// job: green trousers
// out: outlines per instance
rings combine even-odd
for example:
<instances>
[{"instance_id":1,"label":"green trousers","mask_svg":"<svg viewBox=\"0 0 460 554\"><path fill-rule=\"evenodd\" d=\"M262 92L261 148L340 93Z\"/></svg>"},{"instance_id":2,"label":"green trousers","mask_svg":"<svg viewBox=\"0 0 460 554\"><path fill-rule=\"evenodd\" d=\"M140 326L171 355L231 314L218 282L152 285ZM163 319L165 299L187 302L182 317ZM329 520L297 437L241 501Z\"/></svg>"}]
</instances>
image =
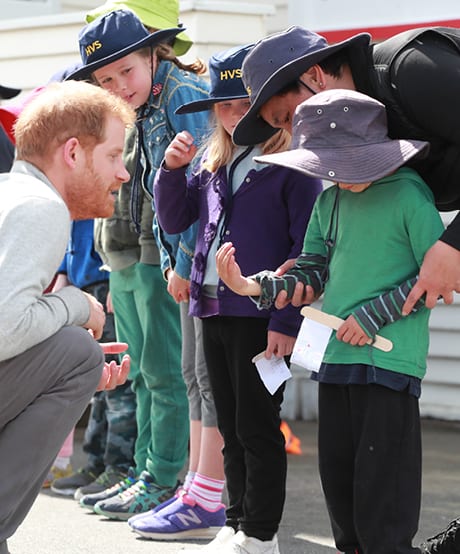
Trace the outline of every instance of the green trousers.
<instances>
[{"instance_id":1,"label":"green trousers","mask_svg":"<svg viewBox=\"0 0 460 554\"><path fill-rule=\"evenodd\" d=\"M181 345L179 308L169 294L159 266L137 263L127 268L110 273L110 288L115 314L117 339L129 344L128 352L131 357L131 371L129 377L132 381L137 403L136 412L138 431L134 456L137 473L147 469L157 484L164 486L175 486L178 473L184 466L188 451L189 428L188 405L185 386L181 372Z\"/></svg>"}]
</instances>

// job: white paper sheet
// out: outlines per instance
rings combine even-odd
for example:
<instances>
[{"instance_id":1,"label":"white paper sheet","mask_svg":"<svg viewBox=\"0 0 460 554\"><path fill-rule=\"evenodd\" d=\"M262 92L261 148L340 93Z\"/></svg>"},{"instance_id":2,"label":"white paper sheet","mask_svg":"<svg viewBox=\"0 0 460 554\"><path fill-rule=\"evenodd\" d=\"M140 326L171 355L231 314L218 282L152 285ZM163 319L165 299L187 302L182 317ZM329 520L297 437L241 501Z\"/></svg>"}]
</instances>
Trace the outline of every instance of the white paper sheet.
<instances>
[{"instance_id":1,"label":"white paper sheet","mask_svg":"<svg viewBox=\"0 0 460 554\"><path fill-rule=\"evenodd\" d=\"M292 377L291 373L283 358L279 358L273 355L271 359L266 359L263 352L253 358L252 360L255 364L262 380L268 391L273 395L283 382Z\"/></svg>"},{"instance_id":2,"label":"white paper sheet","mask_svg":"<svg viewBox=\"0 0 460 554\"><path fill-rule=\"evenodd\" d=\"M318 373L332 330L331 328L306 318L304 318L295 343L291 357L291 362L307 369Z\"/></svg>"}]
</instances>

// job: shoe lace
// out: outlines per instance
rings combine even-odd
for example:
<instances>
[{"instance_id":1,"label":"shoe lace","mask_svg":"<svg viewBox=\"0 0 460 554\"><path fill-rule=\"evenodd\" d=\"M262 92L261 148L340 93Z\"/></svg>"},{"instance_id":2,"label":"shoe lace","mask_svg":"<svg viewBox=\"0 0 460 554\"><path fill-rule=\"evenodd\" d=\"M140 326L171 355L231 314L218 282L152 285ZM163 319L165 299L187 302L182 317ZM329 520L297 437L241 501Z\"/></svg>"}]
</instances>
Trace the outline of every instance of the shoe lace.
<instances>
[{"instance_id":1,"label":"shoe lace","mask_svg":"<svg viewBox=\"0 0 460 554\"><path fill-rule=\"evenodd\" d=\"M126 478L113 485L106 490L111 491L113 491L117 490L121 488L127 490L126 486L134 483L134 479L130 477L126 477Z\"/></svg>"},{"instance_id":2,"label":"shoe lace","mask_svg":"<svg viewBox=\"0 0 460 554\"><path fill-rule=\"evenodd\" d=\"M142 480L138 480L128 488L119 495L124 499L122 500L127 500L133 496L134 496L141 493L145 490L147 489L145 482Z\"/></svg>"}]
</instances>

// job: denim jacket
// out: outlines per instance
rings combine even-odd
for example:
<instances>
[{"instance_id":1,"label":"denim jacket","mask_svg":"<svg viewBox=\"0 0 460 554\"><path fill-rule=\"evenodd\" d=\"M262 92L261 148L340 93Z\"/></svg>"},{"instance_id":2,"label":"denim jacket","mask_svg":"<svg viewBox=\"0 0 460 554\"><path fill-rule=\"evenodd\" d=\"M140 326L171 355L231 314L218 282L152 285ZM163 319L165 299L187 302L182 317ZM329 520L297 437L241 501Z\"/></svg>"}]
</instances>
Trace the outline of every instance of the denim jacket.
<instances>
[{"instance_id":1,"label":"denim jacket","mask_svg":"<svg viewBox=\"0 0 460 554\"><path fill-rule=\"evenodd\" d=\"M189 278L193 256L196 234L196 224L176 235L167 234L159 227L151 194L154 176L163 158L166 148L177 133L186 129L199 141L208 131L208 112L178 116L174 113L177 107L188 102L208 97L208 83L195 74L180 69L170 61L161 61L154 78L151 95L145 106L138 110L137 132L128 137L125 155L125 163L131 175L131 182L123 184L118 196L117 212L120 216L118 223L110 220L101 223L106 230L98 233L98 250L103 249L103 260L113 269L119 269L137 261L160 265L163 272L172 267L182 278ZM137 236L136 245L132 238ZM141 140L142 148L138 148Z\"/></svg>"}]
</instances>

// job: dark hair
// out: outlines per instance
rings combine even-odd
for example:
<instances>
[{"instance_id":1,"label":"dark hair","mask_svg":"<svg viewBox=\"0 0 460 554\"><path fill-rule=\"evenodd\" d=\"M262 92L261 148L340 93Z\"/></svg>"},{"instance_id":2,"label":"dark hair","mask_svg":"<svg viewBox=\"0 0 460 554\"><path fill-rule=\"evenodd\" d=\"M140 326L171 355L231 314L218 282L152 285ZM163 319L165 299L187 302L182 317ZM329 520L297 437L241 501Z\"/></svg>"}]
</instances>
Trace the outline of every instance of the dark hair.
<instances>
[{"instance_id":1,"label":"dark hair","mask_svg":"<svg viewBox=\"0 0 460 554\"><path fill-rule=\"evenodd\" d=\"M341 77L344 65L349 65L349 57L347 48L343 48L327 57L323 60L317 63L324 72L336 78Z\"/></svg>"}]
</instances>

